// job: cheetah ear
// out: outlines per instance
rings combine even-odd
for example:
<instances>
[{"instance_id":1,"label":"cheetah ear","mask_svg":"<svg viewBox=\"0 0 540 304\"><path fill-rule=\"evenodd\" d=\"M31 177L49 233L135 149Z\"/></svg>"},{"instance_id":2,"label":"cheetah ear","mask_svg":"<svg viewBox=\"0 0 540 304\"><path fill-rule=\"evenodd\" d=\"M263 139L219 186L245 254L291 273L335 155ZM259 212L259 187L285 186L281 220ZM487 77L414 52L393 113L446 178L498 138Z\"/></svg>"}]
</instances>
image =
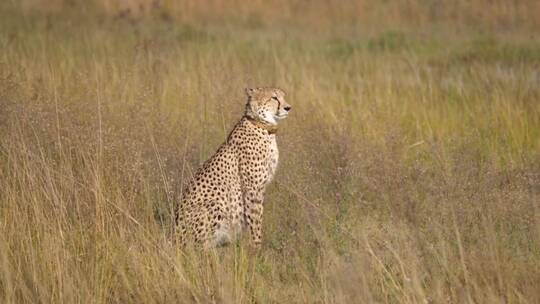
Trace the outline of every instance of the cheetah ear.
<instances>
[{"instance_id":1,"label":"cheetah ear","mask_svg":"<svg viewBox=\"0 0 540 304\"><path fill-rule=\"evenodd\" d=\"M253 97L256 91L256 89L254 88L245 88L245 92L246 94L249 98Z\"/></svg>"}]
</instances>

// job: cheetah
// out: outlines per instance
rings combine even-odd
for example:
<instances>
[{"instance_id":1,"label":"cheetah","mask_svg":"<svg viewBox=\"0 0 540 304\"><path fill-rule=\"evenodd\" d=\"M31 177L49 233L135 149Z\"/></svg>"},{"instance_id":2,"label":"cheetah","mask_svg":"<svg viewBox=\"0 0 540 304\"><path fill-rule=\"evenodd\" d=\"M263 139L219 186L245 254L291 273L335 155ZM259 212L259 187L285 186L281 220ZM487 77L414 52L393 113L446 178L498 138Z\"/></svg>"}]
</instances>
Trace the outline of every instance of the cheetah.
<instances>
[{"instance_id":1,"label":"cheetah","mask_svg":"<svg viewBox=\"0 0 540 304\"><path fill-rule=\"evenodd\" d=\"M278 150L276 141L277 123L287 117L291 107L284 99L285 95L284 91L278 88L260 87L246 89L247 101L244 114L214 155L203 164L187 188L181 201L176 210L176 229L181 244L195 244L210 248L222 246L237 241L245 229L249 232L252 246L258 248L261 244L263 205L265 188L271 182L278 164Z\"/></svg>"}]
</instances>

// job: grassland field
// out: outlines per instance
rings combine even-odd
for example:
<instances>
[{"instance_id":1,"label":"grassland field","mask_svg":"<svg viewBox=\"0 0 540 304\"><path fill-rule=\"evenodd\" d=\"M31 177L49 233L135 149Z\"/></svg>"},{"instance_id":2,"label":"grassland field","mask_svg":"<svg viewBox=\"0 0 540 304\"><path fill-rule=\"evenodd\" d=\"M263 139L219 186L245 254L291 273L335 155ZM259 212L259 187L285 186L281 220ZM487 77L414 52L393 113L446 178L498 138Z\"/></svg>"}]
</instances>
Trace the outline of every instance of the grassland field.
<instances>
[{"instance_id":1,"label":"grassland field","mask_svg":"<svg viewBox=\"0 0 540 304\"><path fill-rule=\"evenodd\" d=\"M228 1L4 0L0 5L0 303L540 303L540 4L536 1L322 1ZM243 113L245 86L278 86L285 90L293 109L278 131L280 162L276 178L266 192L262 249L252 253L244 242L211 251L184 250L170 242L174 207L197 167L214 152Z\"/></svg>"}]
</instances>

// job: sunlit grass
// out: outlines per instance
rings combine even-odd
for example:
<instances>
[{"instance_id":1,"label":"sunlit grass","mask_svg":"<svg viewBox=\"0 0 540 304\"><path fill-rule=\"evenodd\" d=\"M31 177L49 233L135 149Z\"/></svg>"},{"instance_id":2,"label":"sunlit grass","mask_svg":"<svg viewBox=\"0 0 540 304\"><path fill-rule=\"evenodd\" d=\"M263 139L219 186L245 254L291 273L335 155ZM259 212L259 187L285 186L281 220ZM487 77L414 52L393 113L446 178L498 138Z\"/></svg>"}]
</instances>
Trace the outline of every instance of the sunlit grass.
<instances>
[{"instance_id":1,"label":"sunlit grass","mask_svg":"<svg viewBox=\"0 0 540 304\"><path fill-rule=\"evenodd\" d=\"M415 1L375 4L351 1L329 8L320 0L305 8L300 2L242 3L163 1L155 8L143 6L128 12L118 2L97 0L88 5L59 3L44 10L40 1L0 3L0 297L2 303L337 303L540 303L540 98L539 73L540 51L533 13L536 3L508 5L501 1L490 6L479 0L464 6ZM195 169L215 151L244 110L244 86L275 85L284 89L294 110L279 129L280 165L275 180L266 193L262 250L253 253L242 243L206 253L184 249L171 242L172 211ZM123 1L133 7L137 1Z\"/></svg>"}]
</instances>

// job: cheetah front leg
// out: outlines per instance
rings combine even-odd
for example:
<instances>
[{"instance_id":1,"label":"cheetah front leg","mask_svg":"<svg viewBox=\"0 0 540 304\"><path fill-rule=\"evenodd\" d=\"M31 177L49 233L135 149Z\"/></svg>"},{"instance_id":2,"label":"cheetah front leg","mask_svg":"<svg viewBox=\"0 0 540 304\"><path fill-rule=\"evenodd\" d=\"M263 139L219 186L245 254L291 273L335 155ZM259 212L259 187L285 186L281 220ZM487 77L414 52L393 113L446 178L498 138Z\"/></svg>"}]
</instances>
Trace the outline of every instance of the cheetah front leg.
<instances>
[{"instance_id":1,"label":"cheetah front leg","mask_svg":"<svg viewBox=\"0 0 540 304\"><path fill-rule=\"evenodd\" d=\"M262 191L251 190L246 193L245 197L244 206L244 210L245 222L250 234L252 246L256 248L260 248L262 240L262 226L263 204L263 195Z\"/></svg>"}]
</instances>

